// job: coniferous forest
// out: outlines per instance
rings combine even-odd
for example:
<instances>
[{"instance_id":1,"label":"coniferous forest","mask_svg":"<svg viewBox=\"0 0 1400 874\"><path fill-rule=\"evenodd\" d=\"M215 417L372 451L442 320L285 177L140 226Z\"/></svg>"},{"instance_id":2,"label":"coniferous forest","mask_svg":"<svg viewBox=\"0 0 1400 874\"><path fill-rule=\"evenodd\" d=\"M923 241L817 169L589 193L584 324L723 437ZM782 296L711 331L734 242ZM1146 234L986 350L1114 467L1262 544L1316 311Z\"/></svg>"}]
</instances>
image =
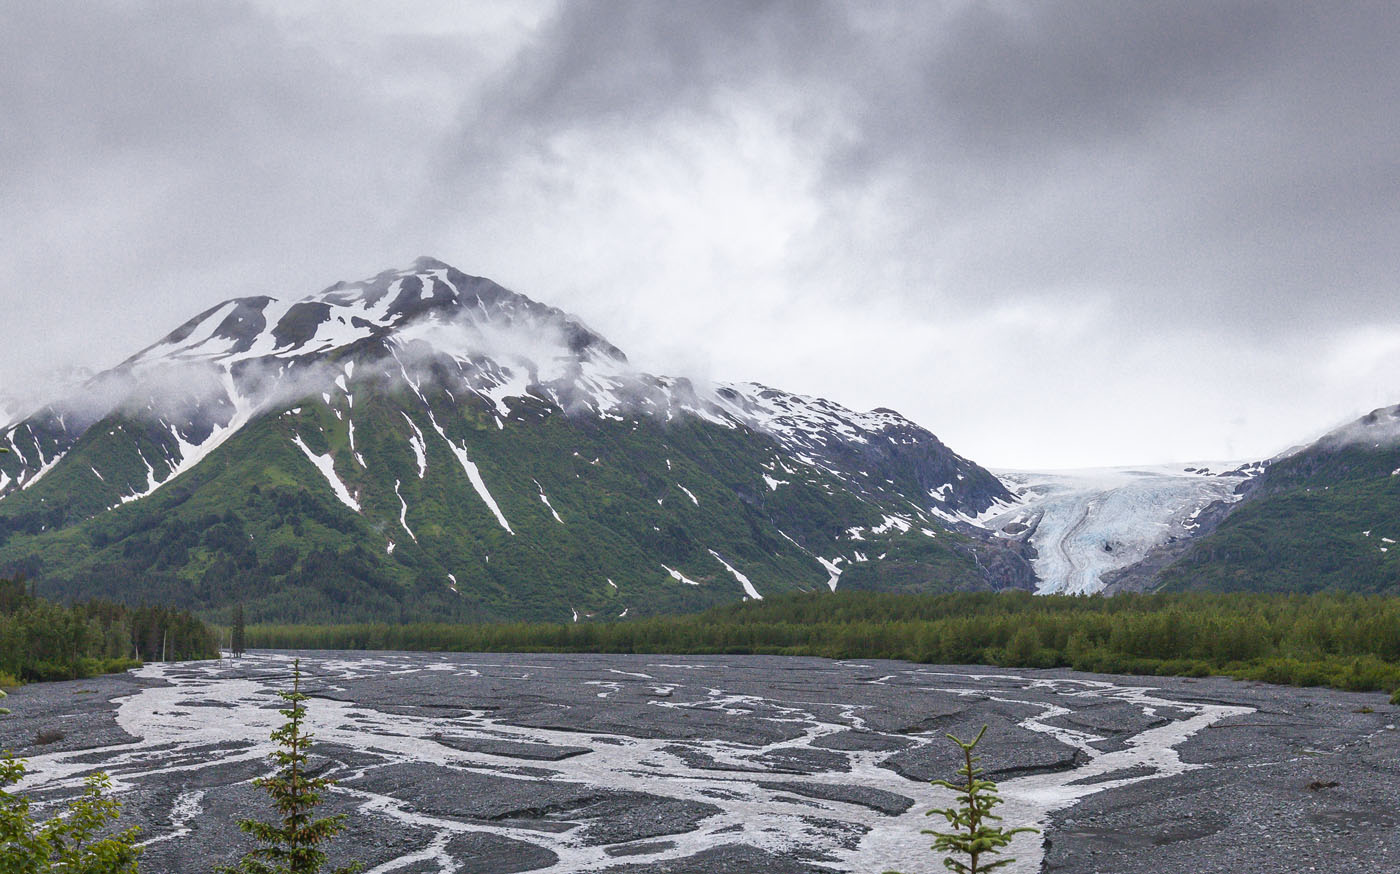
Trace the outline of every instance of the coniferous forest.
<instances>
[{"instance_id":1,"label":"coniferous forest","mask_svg":"<svg viewBox=\"0 0 1400 874\"><path fill-rule=\"evenodd\" d=\"M330 625L249 625L244 635L248 648L439 651L763 654L899 659L923 663L1069 668L1091 672L1188 676L1224 675L1273 683L1367 691L1400 689L1400 600L1336 593L1302 595L1183 593L1103 597L1035 596L1022 592L921 595L840 592L790 595L728 605L697 614L575 623L433 623ZM22 581L0 581L0 673L21 681L71 679L135 666L142 661L217 658L216 633L190 612L157 606L134 607L99 601L63 607L28 594Z\"/></svg>"},{"instance_id":2,"label":"coniferous forest","mask_svg":"<svg viewBox=\"0 0 1400 874\"><path fill-rule=\"evenodd\" d=\"M138 666L143 661L217 658L219 653L213 633L203 622L188 612L159 606L130 607L100 600L66 607L29 595L23 581L0 581L0 676L16 681L33 681L75 679Z\"/></svg>"},{"instance_id":3,"label":"coniferous forest","mask_svg":"<svg viewBox=\"0 0 1400 874\"><path fill-rule=\"evenodd\" d=\"M1286 595L1185 593L1105 597L1035 596L1025 592L918 595L839 592L785 596L724 606L695 615L566 624L371 624L328 626L258 625L246 629L249 647L440 651L782 654L840 658L884 658L943 664L986 664L1007 667L1065 667L1091 672L1189 676L1223 675L1282 684L1328 686L1351 691L1396 690L1400 685L1400 600L1343 594Z\"/></svg>"}]
</instances>

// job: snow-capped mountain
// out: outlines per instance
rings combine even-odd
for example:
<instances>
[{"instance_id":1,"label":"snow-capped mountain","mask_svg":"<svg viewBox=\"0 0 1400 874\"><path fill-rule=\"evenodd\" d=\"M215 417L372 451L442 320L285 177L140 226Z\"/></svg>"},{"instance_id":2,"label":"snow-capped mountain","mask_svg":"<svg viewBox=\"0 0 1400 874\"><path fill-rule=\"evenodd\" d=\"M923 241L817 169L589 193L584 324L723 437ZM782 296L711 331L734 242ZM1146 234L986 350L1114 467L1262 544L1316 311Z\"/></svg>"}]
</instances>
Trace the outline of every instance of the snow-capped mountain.
<instances>
[{"instance_id":1,"label":"snow-capped mountain","mask_svg":"<svg viewBox=\"0 0 1400 874\"><path fill-rule=\"evenodd\" d=\"M710 386L635 371L622 352L574 317L430 258L303 297L271 295L231 300L207 310L78 391L0 430L0 529L0 565L48 580L62 592L134 596L138 574L177 602L212 608L240 599L258 602L266 614L363 615L389 606L418 615L523 615L565 617L619 607L637 614L815 585L907 588L1023 584L1030 578L1021 552L965 524L1012 499L999 480L891 410L856 413L837 404L753 384ZM295 593L310 587L325 602L328 575L351 576L365 609L329 602L309 611ZM241 578L261 587L255 598L233 583Z\"/></svg>"},{"instance_id":2,"label":"snow-capped mountain","mask_svg":"<svg viewBox=\"0 0 1400 874\"><path fill-rule=\"evenodd\" d=\"M61 457L63 443L77 440L95 416L121 409L155 414L171 438L163 458L154 460L146 489L123 497L141 497L190 468L259 413L288 399L319 391L325 404L334 392L354 398L347 385L358 365L377 382L397 379L417 391L425 380L442 379L443 371L492 408L501 422L513 414L507 401L545 401L564 410L617 418L625 414L696 417L727 427L746 426L775 438L800 462L858 482L872 475L853 469L863 457L880 456L879 442L915 447L937 442L930 433L890 410L855 413L825 399L800 396L748 382L700 390L688 380L650 376L631 369L624 354L572 316L425 257L412 270L383 273L369 280L337 285L299 301L260 297L231 300L205 311L115 369L90 381L85 391L9 430L3 437L30 463L13 474L15 488L30 486ZM939 469L918 471L930 480L928 511L977 514L1005 495L996 479L965 459L950 454Z\"/></svg>"}]
</instances>

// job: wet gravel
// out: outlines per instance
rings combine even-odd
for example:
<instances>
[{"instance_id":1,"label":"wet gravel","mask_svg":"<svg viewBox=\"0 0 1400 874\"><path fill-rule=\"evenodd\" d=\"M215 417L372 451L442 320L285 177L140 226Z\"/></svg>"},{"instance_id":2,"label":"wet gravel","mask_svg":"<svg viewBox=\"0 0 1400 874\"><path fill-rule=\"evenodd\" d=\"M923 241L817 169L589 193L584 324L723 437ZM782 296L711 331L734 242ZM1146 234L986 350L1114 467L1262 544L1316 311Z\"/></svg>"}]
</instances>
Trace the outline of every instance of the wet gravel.
<instances>
[{"instance_id":1,"label":"wet gravel","mask_svg":"<svg viewBox=\"0 0 1400 874\"><path fill-rule=\"evenodd\" d=\"M1212 872L1400 871L1400 717L1384 696L1283 688L1217 679L1142 678L768 657L586 656L303 653L315 769L339 781L326 795L325 814L346 813L347 830L331 846L333 864L358 859L372 872L610 872L614 874L789 874L944 870L919 829L936 823L922 814L949 799L925 781L953 777L960 755L943 735L969 736L988 725L980 751L988 776L1000 781L1007 823L1040 825L1044 834L1018 837L1009 874L1208 874ZM21 788L46 812L78 790L82 777L100 767L112 775L126 823L142 827L144 872L204 872L252 847L236 824L241 817L268 817L265 797L250 781L270 771L268 732L281 721L275 692L289 685L290 653L263 653L234 662L146 667L137 673L21 688L6 702L15 713L0 720L0 745L30 759L31 777Z\"/></svg>"}]
</instances>

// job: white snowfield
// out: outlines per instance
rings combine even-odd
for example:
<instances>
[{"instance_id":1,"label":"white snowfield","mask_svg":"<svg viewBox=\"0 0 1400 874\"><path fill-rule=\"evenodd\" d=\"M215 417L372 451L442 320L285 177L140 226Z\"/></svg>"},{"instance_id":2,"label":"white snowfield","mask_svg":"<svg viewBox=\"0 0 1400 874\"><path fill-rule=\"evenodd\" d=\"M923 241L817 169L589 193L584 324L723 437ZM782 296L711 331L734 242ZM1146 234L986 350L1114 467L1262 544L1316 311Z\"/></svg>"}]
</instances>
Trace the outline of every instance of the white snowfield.
<instances>
[{"instance_id":1,"label":"white snowfield","mask_svg":"<svg viewBox=\"0 0 1400 874\"><path fill-rule=\"evenodd\" d=\"M712 548L709 552L742 586L746 599L762 600L763 596L756 590L749 578L731 565Z\"/></svg>"},{"instance_id":2,"label":"white snowfield","mask_svg":"<svg viewBox=\"0 0 1400 874\"><path fill-rule=\"evenodd\" d=\"M454 282L449 270L437 265L400 271L382 291L370 280L345 284L295 300L270 297L233 300L207 311L184 328L138 354L127 363L134 369L183 363L214 367L223 372L242 362L286 362L295 369L297 360L347 347L392 330L393 366L417 389L405 366L435 353L455 358L468 374L474 391L493 405L501 418L512 416L508 400L543 396L571 409L586 407L605 418L640 409L671 417L688 413L731 427L742 425L773 434L786 443L810 444L816 435L819 447L829 435L864 443L886 426L911 426L907 420L887 411L856 413L830 401L790 394L749 382L705 388L684 379L651 376L632 369L621 354L603 344L580 349L570 347L572 335L587 329L578 319L505 290L488 304ZM297 306L323 308L311 337L295 344L276 332L280 321ZM349 399L353 370L309 377ZM262 320L264 326L251 340L237 338L227 322L238 314ZM457 307L408 316L398 308L428 301L458 302ZM322 395L329 405L331 390Z\"/></svg>"},{"instance_id":3,"label":"white snowfield","mask_svg":"<svg viewBox=\"0 0 1400 874\"><path fill-rule=\"evenodd\" d=\"M699 583L688 578L678 571L664 564L660 565L668 575L675 580L684 584L692 586L699 586Z\"/></svg>"},{"instance_id":4,"label":"white snowfield","mask_svg":"<svg viewBox=\"0 0 1400 874\"><path fill-rule=\"evenodd\" d=\"M456 457L474 489L496 518L497 522L508 534L515 535L513 530L498 504L490 492L476 464L470 460L465 447L457 445L449 438L429 410L429 416L432 426Z\"/></svg>"},{"instance_id":5,"label":"white snowfield","mask_svg":"<svg viewBox=\"0 0 1400 874\"><path fill-rule=\"evenodd\" d=\"M344 483L335 472L332 457L329 453L323 455L315 453L305 444L300 435L295 435L292 442L299 448L322 475L330 486L333 492L340 501L356 513L361 512L361 507Z\"/></svg>"},{"instance_id":6,"label":"white snowfield","mask_svg":"<svg viewBox=\"0 0 1400 874\"><path fill-rule=\"evenodd\" d=\"M1088 594L1104 589L1104 574L1139 562L1153 547L1194 534L1200 513L1213 502L1240 500L1235 489L1262 468L1255 466L1240 474L1238 463L1169 465L1048 472L1000 471L996 473L1021 502L979 524L1004 536L1015 536L1015 523L1036 526L1030 540L1039 555L1033 562L1040 594Z\"/></svg>"}]
</instances>

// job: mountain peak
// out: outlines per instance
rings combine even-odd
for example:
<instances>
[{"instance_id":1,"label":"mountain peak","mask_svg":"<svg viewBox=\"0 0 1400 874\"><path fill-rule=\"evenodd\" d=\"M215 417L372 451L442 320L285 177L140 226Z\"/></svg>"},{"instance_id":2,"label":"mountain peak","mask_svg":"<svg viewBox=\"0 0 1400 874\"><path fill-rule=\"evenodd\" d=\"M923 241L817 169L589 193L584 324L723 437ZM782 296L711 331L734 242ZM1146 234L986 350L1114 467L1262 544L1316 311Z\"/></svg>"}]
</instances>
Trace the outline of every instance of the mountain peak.
<instances>
[{"instance_id":1,"label":"mountain peak","mask_svg":"<svg viewBox=\"0 0 1400 874\"><path fill-rule=\"evenodd\" d=\"M419 272L438 270L454 270L456 269L438 259L426 255L417 257L413 264L413 270Z\"/></svg>"},{"instance_id":2,"label":"mountain peak","mask_svg":"<svg viewBox=\"0 0 1400 874\"><path fill-rule=\"evenodd\" d=\"M337 282L320 292L294 299L267 296L233 299L211 307L126 362L129 366L199 360L228 366L250 359L307 359L365 342L382 343L445 327L494 332L509 331L519 339L546 337L557 340L565 357L594 356L625 364L626 355L574 317L507 289L486 278L468 275L438 259L423 255L408 269L389 269L363 280ZM459 350L468 355L480 353L480 349Z\"/></svg>"},{"instance_id":3,"label":"mountain peak","mask_svg":"<svg viewBox=\"0 0 1400 874\"><path fill-rule=\"evenodd\" d=\"M567 313L425 256L406 269L388 270L306 295L243 297L210 307L119 367L97 376L80 391L0 430L0 568L39 568L62 595L131 595L133 578L182 592L198 607L220 608L246 585L268 594L263 614L362 618L403 607L434 617L628 615L802 589L1029 585L1030 565L972 522L1012 497L994 476L944 447L933 434L889 411L854 412L832 401L755 384L706 385L637 371L608 341ZM73 525L106 533L108 512L123 520L121 544L95 534L90 552L69 549ZM228 508L211 526L208 507Z\"/></svg>"}]
</instances>

